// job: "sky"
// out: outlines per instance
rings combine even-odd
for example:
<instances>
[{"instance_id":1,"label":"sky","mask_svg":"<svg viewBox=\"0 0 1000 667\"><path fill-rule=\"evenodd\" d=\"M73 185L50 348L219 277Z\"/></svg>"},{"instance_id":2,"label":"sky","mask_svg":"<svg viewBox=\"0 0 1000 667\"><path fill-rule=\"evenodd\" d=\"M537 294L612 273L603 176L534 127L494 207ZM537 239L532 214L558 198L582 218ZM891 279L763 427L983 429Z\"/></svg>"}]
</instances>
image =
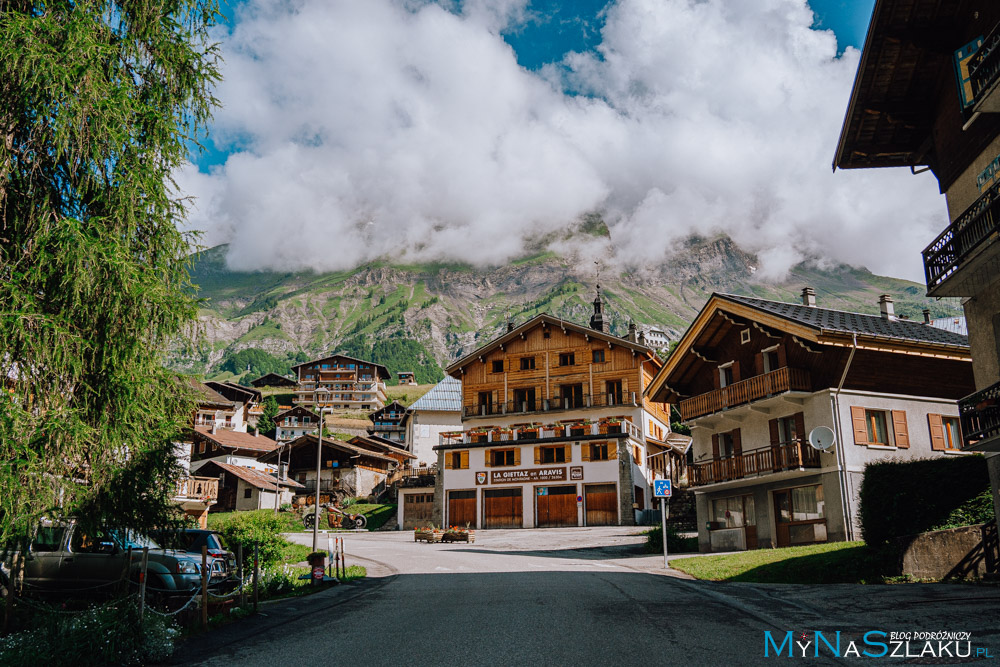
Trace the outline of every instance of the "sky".
<instances>
[{"instance_id":1,"label":"sky","mask_svg":"<svg viewBox=\"0 0 1000 667\"><path fill-rule=\"evenodd\" d=\"M182 194L195 197L188 225L203 232L202 245L230 244L228 263L237 270L343 270L382 256L408 263L441 260L496 266L543 247L632 270L662 264L692 235L726 234L760 257L760 279L781 279L797 262L848 263L883 274L921 280L920 252L948 220L933 176L903 169L834 171L830 168L874 1L807 0L574 0L244 0L229 7L230 19L215 32L225 60L216 96L222 101L205 144L210 148L175 175ZM583 216L599 212L611 230L611 241L573 234Z\"/></svg>"}]
</instances>

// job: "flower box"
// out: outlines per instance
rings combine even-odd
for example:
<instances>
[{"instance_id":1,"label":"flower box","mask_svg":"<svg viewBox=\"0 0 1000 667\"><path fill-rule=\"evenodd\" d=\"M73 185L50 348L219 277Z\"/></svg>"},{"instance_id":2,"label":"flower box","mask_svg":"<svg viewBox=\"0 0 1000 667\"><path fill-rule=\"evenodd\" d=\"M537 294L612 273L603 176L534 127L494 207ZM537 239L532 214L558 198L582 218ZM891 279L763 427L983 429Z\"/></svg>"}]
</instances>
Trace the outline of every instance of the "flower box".
<instances>
[{"instance_id":1,"label":"flower box","mask_svg":"<svg viewBox=\"0 0 1000 667\"><path fill-rule=\"evenodd\" d=\"M443 533L442 541L447 543L456 542L475 543L475 535L473 530L450 530Z\"/></svg>"},{"instance_id":2,"label":"flower box","mask_svg":"<svg viewBox=\"0 0 1000 667\"><path fill-rule=\"evenodd\" d=\"M437 529L416 529L414 532L414 541L424 541L428 543L441 543L445 532Z\"/></svg>"}]
</instances>

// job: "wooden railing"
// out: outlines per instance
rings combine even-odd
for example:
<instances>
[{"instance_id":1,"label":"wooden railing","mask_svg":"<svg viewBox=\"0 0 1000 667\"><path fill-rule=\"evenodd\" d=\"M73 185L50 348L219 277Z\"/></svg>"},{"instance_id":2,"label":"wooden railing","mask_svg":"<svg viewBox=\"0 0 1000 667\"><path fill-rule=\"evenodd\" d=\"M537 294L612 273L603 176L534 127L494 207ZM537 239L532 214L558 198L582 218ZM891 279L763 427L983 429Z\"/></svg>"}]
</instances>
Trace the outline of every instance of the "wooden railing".
<instances>
[{"instance_id":1,"label":"wooden railing","mask_svg":"<svg viewBox=\"0 0 1000 667\"><path fill-rule=\"evenodd\" d=\"M391 486L399 483L418 485L422 486L432 484L437 472L437 467L406 467L399 468L388 475L386 482L387 486Z\"/></svg>"},{"instance_id":2,"label":"wooden railing","mask_svg":"<svg viewBox=\"0 0 1000 667\"><path fill-rule=\"evenodd\" d=\"M636 392L626 392L622 394L611 393L591 395L587 393L574 396L565 396L555 395L549 399L541 399L501 402L486 404L468 404L464 406L464 416L469 417L548 412L597 407L638 407L640 398Z\"/></svg>"},{"instance_id":3,"label":"wooden railing","mask_svg":"<svg viewBox=\"0 0 1000 667\"><path fill-rule=\"evenodd\" d=\"M929 293L941 286L977 248L1000 231L1000 179L990 187L937 238L922 252L927 286Z\"/></svg>"},{"instance_id":4,"label":"wooden railing","mask_svg":"<svg viewBox=\"0 0 1000 667\"><path fill-rule=\"evenodd\" d=\"M998 24L984 40L982 45L969 60L968 65L974 101L978 103L981 99L984 92L988 91L1000 75L1000 26Z\"/></svg>"},{"instance_id":5,"label":"wooden railing","mask_svg":"<svg viewBox=\"0 0 1000 667\"><path fill-rule=\"evenodd\" d=\"M820 467L820 453L804 441L796 441L750 451L732 457L716 459L708 462L692 464L689 468L689 478L692 486L696 486L765 475L781 471Z\"/></svg>"},{"instance_id":6,"label":"wooden railing","mask_svg":"<svg viewBox=\"0 0 1000 667\"><path fill-rule=\"evenodd\" d=\"M192 499L205 501L210 500L217 500L218 494L219 479L214 477L186 477L178 479L176 497L180 499Z\"/></svg>"},{"instance_id":7,"label":"wooden railing","mask_svg":"<svg viewBox=\"0 0 1000 667\"><path fill-rule=\"evenodd\" d=\"M617 423L603 422L584 424L574 424L570 423L543 425L538 424L515 427L482 427L468 431L443 432L439 436L439 444L444 445L455 445L485 443L505 443L526 440L533 441L552 438L591 437L596 436L612 437L627 435L636 440L642 440L642 431L629 419L623 419Z\"/></svg>"},{"instance_id":8,"label":"wooden railing","mask_svg":"<svg viewBox=\"0 0 1000 667\"><path fill-rule=\"evenodd\" d=\"M808 371L786 367L734 383L724 388L712 391L680 402L680 411L683 420L689 420L755 401L772 395L790 391L811 391L811 381Z\"/></svg>"},{"instance_id":9,"label":"wooden railing","mask_svg":"<svg viewBox=\"0 0 1000 667\"><path fill-rule=\"evenodd\" d=\"M1000 382L959 400L959 408L964 445L968 447L980 441L1000 436Z\"/></svg>"}]
</instances>

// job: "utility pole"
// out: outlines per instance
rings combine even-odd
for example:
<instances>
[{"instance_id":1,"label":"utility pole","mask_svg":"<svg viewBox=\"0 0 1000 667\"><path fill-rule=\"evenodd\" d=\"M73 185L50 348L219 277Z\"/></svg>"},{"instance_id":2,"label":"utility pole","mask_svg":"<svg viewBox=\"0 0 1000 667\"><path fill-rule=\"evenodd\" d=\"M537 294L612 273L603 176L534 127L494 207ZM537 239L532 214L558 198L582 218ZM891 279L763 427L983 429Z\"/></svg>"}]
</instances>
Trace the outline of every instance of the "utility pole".
<instances>
[{"instance_id":1,"label":"utility pole","mask_svg":"<svg viewBox=\"0 0 1000 667\"><path fill-rule=\"evenodd\" d=\"M316 484L314 508L314 521L312 545L312 552L318 551L318 537L320 510L320 489L323 433L325 422L324 414L326 410L326 405L319 408L320 422L317 440L316 475Z\"/></svg>"}]
</instances>

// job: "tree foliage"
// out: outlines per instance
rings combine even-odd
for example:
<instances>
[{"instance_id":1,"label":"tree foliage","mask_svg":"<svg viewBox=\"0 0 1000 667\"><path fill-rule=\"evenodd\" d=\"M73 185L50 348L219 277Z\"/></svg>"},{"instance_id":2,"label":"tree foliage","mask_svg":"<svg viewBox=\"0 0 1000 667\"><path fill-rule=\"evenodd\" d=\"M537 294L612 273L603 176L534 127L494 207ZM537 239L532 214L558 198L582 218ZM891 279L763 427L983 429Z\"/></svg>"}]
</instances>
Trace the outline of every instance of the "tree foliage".
<instances>
[{"instance_id":1,"label":"tree foliage","mask_svg":"<svg viewBox=\"0 0 1000 667\"><path fill-rule=\"evenodd\" d=\"M275 397L272 395L265 398L262 413L257 422L257 428L261 434L271 437L276 429L276 425L274 419L280 412L279 406Z\"/></svg>"},{"instance_id":2,"label":"tree foliage","mask_svg":"<svg viewBox=\"0 0 1000 667\"><path fill-rule=\"evenodd\" d=\"M270 373L281 375L287 375L290 371L291 364L287 361L279 358L264 350L253 348L247 348L236 352L227 353L220 364L218 369L239 375L250 369L246 379L244 383Z\"/></svg>"},{"instance_id":3,"label":"tree foliage","mask_svg":"<svg viewBox=\"0 0 1000 667\"><path fill-rule=\"evenodd\" d=\"M164 350L195 313L186 265L191 239L178 229L186 210L172 187L171 174L183 163L216 104L209 90L218 78L217 51L207 35L217 16L217 0L0 0L0 387L0 466L0 541L27 532L41 514L72 514L128 529L168 520L177 471L171 444L190 418L193 397L162 365Z\"/></svg>"}]
</instances>

